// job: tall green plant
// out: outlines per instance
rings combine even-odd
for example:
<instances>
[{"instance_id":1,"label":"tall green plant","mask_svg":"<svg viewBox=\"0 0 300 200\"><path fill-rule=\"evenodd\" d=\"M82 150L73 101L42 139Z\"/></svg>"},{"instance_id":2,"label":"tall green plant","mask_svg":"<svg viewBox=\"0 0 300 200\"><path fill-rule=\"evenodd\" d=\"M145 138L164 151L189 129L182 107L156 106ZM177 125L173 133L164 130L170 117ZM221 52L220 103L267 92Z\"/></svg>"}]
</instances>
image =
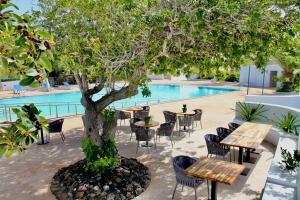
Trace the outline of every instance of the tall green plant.
<instances>
[{"instance_id":1,"label":"tall green plant","mask_svg":"<svg viewBox=\"0 0 300 200\"><path fill-rule=\"evenodd\" d=\"M287 115L281 115L281 117L279 117L275 115L275 118L276 119L272 120L275 125L279 127L283 130L287 132L288 133L298 135L298 131L297 130L300 126L300 118L299 120L298 116L294 115L290 112L288 112Z\"/></svg>"},{"instance_id":2,"label":"tall green plant","mask_svg":"<svg viewBox=\"0 0 300 200\"><path fill-rule=\"evenodd\" d=\"M263 114L268 110L264 107L265 106L260 104L256 105L251 105L247 103L243 102L237 102L237 109L236 111L241 114L243 120L245 121L249 121L265 119L266 118Z\"/></svg>"}]
</instances>

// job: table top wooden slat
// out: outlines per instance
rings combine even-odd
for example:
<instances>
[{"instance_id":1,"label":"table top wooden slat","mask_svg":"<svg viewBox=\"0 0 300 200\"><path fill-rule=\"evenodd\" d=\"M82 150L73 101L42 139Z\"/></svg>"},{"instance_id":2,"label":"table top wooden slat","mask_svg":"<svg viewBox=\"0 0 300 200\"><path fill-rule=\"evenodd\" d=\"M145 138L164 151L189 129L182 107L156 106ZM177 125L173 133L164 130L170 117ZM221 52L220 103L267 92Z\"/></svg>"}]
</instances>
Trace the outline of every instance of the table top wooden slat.
<instances>
[{"instance_id":1,"label":"table top wooden slat","mask_svg":"<svg viewBox=\"0 0 300 200\"><path fill-rule=\"evenodd\" d=\"M200 160L198 161L186 169L185 168L185 173L186 173L191 176L197 177L203 179L208 179L206 180L214 181L230 185L234 183L237 178L242 172L245 168L245 166L221 160L208 158L204 158L206 159Z\"/></svg>"},{"instance_id":2,"label":"table top wooden slat","mask_svg":"<svg viewBox=\"0 0 300 200\"><path fill-rule=\"evenodd\" d=\"M247 148L257 148L268 134L272 127L272 125L246 122L241 125L241 126L231 133L231 134L221 141L222 144L232 146Z\"/></svg>"},{"instance_id":3,"label":"table top wooden slat","mask_svg":"<svg viewBox=\"0 0 300 200\"><path fill-rule=\"evenodd\" d=\"M196 113L193 111L186 111L188 112L177 111L176 114L181 115L193 115Z\"/></svg>"},{"instance_id":4,"label":"table top wooden slat","mask_svg":"<svg viewBox=\"0 0 300 200\"><path fill-rule=\"evenodd\" d=\"M151 121L147 124L146 125L144 121L140 121L133 123L137 126L148 128L154 127L159 125L160 123L156 121Z\"/></svg>"},{"instance_id":5,"label":"table top wooden slat","mask_svg":"<svg viewBox=\"0 0 300 200\"><path fill-rule=\"evenodd\" d=\"M127 108L126 111L142 111L143 109L143 107L129 107L131 108Z\"/></svg>"}]
</instances>

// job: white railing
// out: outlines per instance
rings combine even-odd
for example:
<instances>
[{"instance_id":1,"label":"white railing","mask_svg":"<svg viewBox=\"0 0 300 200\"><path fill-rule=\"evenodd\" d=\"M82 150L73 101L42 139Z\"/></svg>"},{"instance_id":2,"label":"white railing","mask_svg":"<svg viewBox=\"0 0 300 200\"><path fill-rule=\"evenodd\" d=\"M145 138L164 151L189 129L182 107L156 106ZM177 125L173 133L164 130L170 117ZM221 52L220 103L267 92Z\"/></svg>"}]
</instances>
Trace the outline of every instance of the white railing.
<instances>
[{"instance_id":1,"label":"white railing","mask_svg":"<svg viewBox=\"0 0 300 200\"><path fill-rule=\"evenodd\" d=\"M82 115L84 111L84 109L82 105L78 103L62 102L49 103L51 102L47 103L35 103L36 106L43 112L40 114L48 118L52 118L65 117ZM132 101L123 101L115 102L110 105L111 108L122 109L130 107L137 106L151 105L158 104L162 102L165 102L161 99L154 99L136 100L132 99ZM17 118L13 111L13 108L19 108L24 105L27 104L31 104L29 103L24 103L20 104L0 104L0 122L7 121L13 121Z\"/></svg>"}]
</instances>

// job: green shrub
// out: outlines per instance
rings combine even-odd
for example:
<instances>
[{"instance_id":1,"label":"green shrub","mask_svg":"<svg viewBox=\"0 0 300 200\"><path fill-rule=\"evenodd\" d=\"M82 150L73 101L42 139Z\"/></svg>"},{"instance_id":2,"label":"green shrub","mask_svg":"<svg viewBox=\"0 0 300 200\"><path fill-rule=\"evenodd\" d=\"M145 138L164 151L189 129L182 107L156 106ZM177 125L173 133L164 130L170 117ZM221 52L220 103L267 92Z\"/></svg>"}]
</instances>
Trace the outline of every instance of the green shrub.
<instances>
[{"instance_id":1,"label":"green shrub","mask_svg":"<svg viewBox=\"0 0 300 200\"><path fill-rule=\"evenodd\" d=\"M238 111L241 115L243 120L245 121L249 121L258 120L266 118L266 117L262 114L268 110L264 108L264 105L259 104L256 106L252 106L246 103L240 102L238 102L237 105L238 106L237 113Z\"/></svg>"},{"instance_id":2,"label":"green shrub","mask_svg":"<svg viewBox=\"0 0 300 200\"><path fill-rule=\"evenodd\" d=\"M280 150L281 149L282 162L279 163L283 165L285 169L290 170L294 170L298 167L300 166L300 162L296 159L296 153L295 151L293 156L289 151L288 152L285 148L284 150L281 146Z\"/></svg>"},{"instance_id":3,"label":"green shrub","mask_svg":"<svg viewBox=\"0 0 300 200\"><path fill-rule=\"evenodd\" d=\"M103 173L107 171L118 165L120 161L119 160L116 156L115 153L115 141L112 139L108 139L103 141L103 143L102 148L100 148L96 145L93 144L89 138L85 137L82 141L81 144L81 148L82 148L85 155L86 160L85 169L87 171L95 173Z\"/></svg>"},{"instance_id":4,"label":"green shrub","mask_svg":"<svg viewBox=\"0 0 300 200\"><path fill-rule=\"evenodd\" d=\"M279 127L283 130L287 132L288 133L298 135L298 133L297 128L300 127L300 121L297 116L294 115L290 112L289 111L287 115L282 115L282 117L281 118L275 115L276 119L274 120L272 120L275 125Z\"/></svg>"},{"instance_id":5,"label":"green shrub","mask_svg":"<svg viewBox=\"0 0 300 200\"><path fill-rule=\"evenodd\" d=\"M237 73L231 72L232 73L228 73L226 76L225 81L234 82L240 81L239 80L239 78Z\"/></svg>"}]
</instances>

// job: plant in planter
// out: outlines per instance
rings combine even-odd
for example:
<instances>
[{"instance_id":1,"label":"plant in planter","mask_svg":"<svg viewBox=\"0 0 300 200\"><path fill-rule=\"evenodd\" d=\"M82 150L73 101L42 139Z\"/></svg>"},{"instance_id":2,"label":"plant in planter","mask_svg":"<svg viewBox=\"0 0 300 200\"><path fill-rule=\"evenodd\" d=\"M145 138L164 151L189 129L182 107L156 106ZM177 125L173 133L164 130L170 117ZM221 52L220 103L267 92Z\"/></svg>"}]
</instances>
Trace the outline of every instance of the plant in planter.
<instances>
[{"instance_id":1,"label":"plant in planter","mask_svg":"<svg viewBox=\"0 0 300 200\"><path fill-rule=\"evenodd\" d=\"M294 115L290 112L288 112L287 115L282 115L282 117L281 118L275 115L275 114L273 115L277 118L276 119L272 120L273 123L280 128L286 132L290 134L298 135L298 131L297 130L300 126L300 121L297 116Z\"/></svg>"},{"instance_id":2,"label":"plant in planter","mask_svg":"<svg viewBox=\"0 0 300 200\"><path fill-rule=\"evenodd\" d=\"M242 102L238 102L237 105L238 106L237 113L238 111L241 115L243 120L245 121L249 121L258 120L266 118L263 114L264 113L268 110L264 107L264 105L259 104L255 106L252 106L246 103Z\"/></svg>"},{"instance_id":3,"label":"plant in planter","mask_svg":"<svg viewBox=\"0 0 300 200\"><path fill-rule=\"evenodd\" d=\"M300 161L296 159L295 154L293 155L288 151L285 149L284 150L281 146L280 150L281 149L282 162L279 163L282 164L285 169L293 171L298 167L300 166Z\"/></svg>"},{"instance_id":4,"label":"plant in planter","mask_svg":"<svg viewBox=\"0 0 300 200\"><path fill-rule=\"evenodd\" d=\"M148 116L144 118L144 120L145 124L149 124L152 119L152 116Z\"/></svg>"},{"instance_id":5,"label":"plant in planter","mask_svg":"<svg viewBox=\"0 0 300 200\"><path fill-rule=\"evenodd\" d=\"M183 113L187 112L187 105L185 104L183 104L182 111Z\"/></svg>"}]
</instances>

